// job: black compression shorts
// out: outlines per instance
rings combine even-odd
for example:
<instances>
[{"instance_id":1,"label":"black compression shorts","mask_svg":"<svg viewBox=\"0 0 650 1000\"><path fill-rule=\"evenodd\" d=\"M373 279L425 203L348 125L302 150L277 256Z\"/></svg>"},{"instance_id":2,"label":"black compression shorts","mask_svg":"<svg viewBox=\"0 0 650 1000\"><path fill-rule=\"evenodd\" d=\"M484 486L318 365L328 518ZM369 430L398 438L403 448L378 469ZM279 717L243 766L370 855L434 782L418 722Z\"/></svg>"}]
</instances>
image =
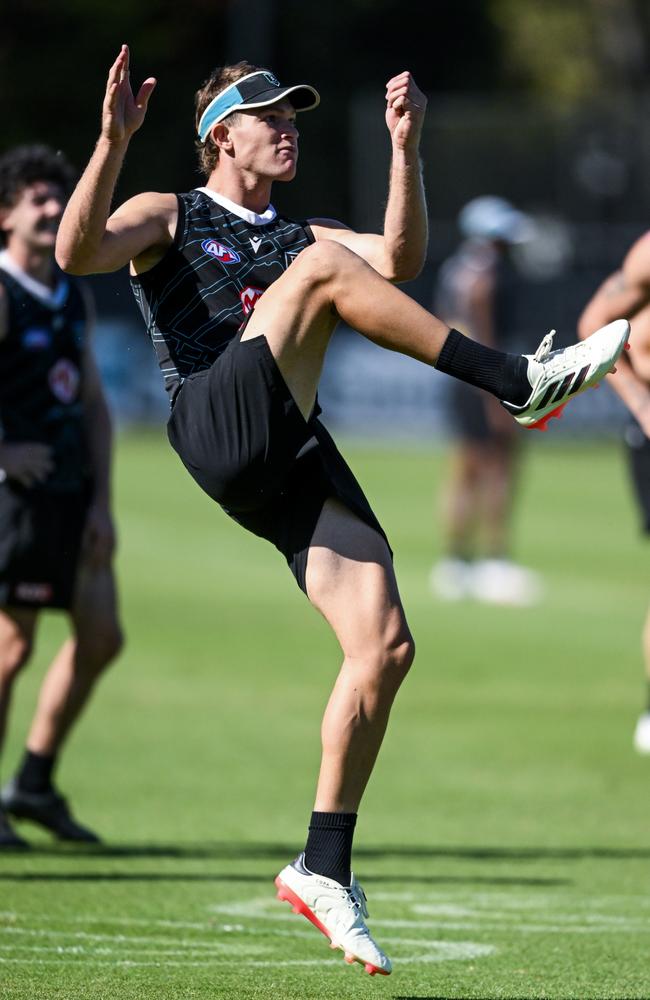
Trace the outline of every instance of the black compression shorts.
<instances>
[{"instance_id":1,"label":"black compression shorts","mask_svg":"<svg viewBox=\"0 0 650 1000\"><path fill-rule=\"evenodd\" d=\"M70 493L57 493L23 489L6 482L0 485L0 606L69 609L72 603L83 532L87 513L89 492L86 488Z\"/></svg>"},{"instance_id":2,"label":"black compression shorts","mask_svg":"<svg viewBox=\"0 0 650 1000\"><path fill-rule=\"evenodd\" d=\"M176 397L168 426L169 440L193 478L234 520L253 533L270 541L283 553L301 589L306 593L305 576L309 546L324 503L328 497L336 497L385 539L385 535L362 490L323 424L317 418L318 406L310 419L305 420L290 394L264 335L242 342L238 336L210 368L186 378Z\"/></svg>"},{"instance_id":3,"label":"black compression shorts","mask_svg":"<svg viewBox=\"0 0 650 1000\"><path fill-rule=\"evenodd\" d=\"M641 516L641 525L644 532L650 534L650 441L636 421L631 421L626 427L624 437L628 458L630 473Z\"/></svg>"}]
</instances>

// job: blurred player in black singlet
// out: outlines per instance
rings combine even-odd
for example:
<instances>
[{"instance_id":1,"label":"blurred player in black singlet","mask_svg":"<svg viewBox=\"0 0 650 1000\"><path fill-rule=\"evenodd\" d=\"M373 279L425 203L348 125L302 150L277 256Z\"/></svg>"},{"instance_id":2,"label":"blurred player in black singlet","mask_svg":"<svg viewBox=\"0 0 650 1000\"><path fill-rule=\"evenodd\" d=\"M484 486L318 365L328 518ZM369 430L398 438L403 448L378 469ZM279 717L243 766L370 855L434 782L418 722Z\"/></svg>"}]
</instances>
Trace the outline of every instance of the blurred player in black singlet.
<instances>
[{"instance_id":1,"label":"blurred player in black singlet","mask_svg":"<svg viewBox=\"0 0 650 1000\"><path fill-rule=\"evenodd\" d=\"M73 179L71 168L61 155L43 146L17 147L0 157L0 495L0 748L5 731L14 681L30 657L40 610L51 608L64 610L70 619L71 634L53 660L42 685L21 766L1 791L0 848L28 846L10 825L9 816L37 822L63 840L96 841L96 835L73 818L67 803L53 785L53 773L64 739L83 708L100 673L117 653L121 643L112 566L114 535L110 511L111 422L88 339L93 309L87 290L59 270L54 259L55 236Z\"/></svg>"}]
</instances>

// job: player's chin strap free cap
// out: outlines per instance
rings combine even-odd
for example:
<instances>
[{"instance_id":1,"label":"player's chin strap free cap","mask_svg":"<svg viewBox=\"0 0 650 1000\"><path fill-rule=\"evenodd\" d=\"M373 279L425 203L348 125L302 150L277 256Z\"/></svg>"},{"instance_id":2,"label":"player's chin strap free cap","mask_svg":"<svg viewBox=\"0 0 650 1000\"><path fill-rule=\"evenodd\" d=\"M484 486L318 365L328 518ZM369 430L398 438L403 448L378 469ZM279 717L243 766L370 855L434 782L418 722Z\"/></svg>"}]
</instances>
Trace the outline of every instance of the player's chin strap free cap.
<instances>
[{"instance_id":1,"label":"player's chin strap free cap","mask_svg":"<svg viewBox=\"0 0 650 1000\"><path fill-rule=\"evenodd\" d=\"M257 71L238 80L216 95L202 114L198 128L198 135L204 142L212 127L236 110L260 108L273 104L291 95L291 103L296 111L312 110L320 103L320 96L314 88L308 85L282 86L274 75L267 71Z\"/></svg>"}]
</instances>

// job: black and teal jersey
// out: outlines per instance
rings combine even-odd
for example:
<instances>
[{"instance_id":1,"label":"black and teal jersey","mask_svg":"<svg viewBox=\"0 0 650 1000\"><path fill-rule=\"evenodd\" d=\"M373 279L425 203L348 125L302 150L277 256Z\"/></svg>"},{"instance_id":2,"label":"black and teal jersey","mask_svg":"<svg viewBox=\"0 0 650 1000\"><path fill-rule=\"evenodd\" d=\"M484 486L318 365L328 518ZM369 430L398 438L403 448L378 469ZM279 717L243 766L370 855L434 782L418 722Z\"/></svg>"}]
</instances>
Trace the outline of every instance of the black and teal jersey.
<instances>
[{"instance_id":1,"label":"black and teal jersey","mask_svg":"<svg viewBox=\"0 0 650 1000\"><path fill-rule=\"evenodd\" d=\"M0 282L6 294L8 306L8 326L6 336L0 340L0 437L7 442L39 442L52 447L54 469L45 482L33 488L59 491L79 488L88 478L89 466L81 400L84 346L87 322L87 310L82 294L76 283L59 273L56 289L50 294L11 263L5 250L0 256Z\"/></svg>"},{"instance_id":2,"label":"black and teal jersey","mask_svg":"<svg viewBox=\"0 0 650 1000\"><path fill-rule=\"evenodd\" d=\"M153 343L166 387L172 399L184 378L211 365L229 344L261 294L284 272L299 253L314 240L308 225L277 214L271 206L262 216L252 213L205 189L196 189L178 196L178 221L174 241L160 261L150 270L131 278L131 285Z\"/></svg>"}]
</instances>

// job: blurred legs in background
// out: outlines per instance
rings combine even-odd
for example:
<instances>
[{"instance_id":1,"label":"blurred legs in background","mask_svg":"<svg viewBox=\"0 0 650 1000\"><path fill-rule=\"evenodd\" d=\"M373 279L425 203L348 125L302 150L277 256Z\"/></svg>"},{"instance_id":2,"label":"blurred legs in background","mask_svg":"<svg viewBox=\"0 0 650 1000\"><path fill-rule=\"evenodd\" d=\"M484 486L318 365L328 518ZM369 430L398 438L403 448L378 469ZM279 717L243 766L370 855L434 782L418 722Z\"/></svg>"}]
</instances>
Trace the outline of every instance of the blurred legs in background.
<instances>
[{"instance_id":1,"label":"blurred legs in background","mask_svg":"<svg viewBox=\"0 0 650 1000\"><path fill-rule=\"evenodd\" d=\"M529 607L540 599L542 591L541 581L536 573L513 562L510 557L512 516L517 480L520 445L518 428L512 421L497 430L491 427L489 409L491 402L485 393L460 383L453 383L451 390L454 420L458 433L450 455L448 476L443 488L442 513L443 557L432 567L430 584L433 594L443 600L473 599L490 603Z\"/></svg>"},{"instance_id":2,"label":"blurred legs in background","mask_svg":"<svg viewBox=\"0 0 650 1000\"><path fill-rule=\"evenodd\" d=\"M84 842L98 842L98 836L74 819L66 802L54 786L52 777L66 737L87 703L98 679L120 650L122 638L118 620L115 584L110 566L91 567L81 563L70 613L74 634L64 642L51 664L42 683L20 766L0 794L0 848L27 847L27 843L12 829L8 817L28 820L46 828L61 840ZM0 751L3 743L14 684L21 670L30 659L39 611L30 609L6 608L0 612Z\"/></svg>"},{"instance_id":3,"label":"blurred legs in background","mask_svg":"<svg viewBox=\"0 0 650 1000\"><path fill-rule=\"evenodd\" d=\"M449 421L453 441L450 466L444 492L442 519L444 556L433 568L429 579L433 595L445 600L474 599L491 603L527 606L536 602L542 593L538 575L513 563L510 557L512 513L520 446L519 429L487 393L456 381L449 386ZM463 238L455 252L443 262L437 277L433 299L439 314L480 344L507 350L521 340L520 298L525 285L511 253L512 247L535 237L533 220L504 199L488 195L474 198L463 207L456 221Z\"/></svg>"}]
</instances>

